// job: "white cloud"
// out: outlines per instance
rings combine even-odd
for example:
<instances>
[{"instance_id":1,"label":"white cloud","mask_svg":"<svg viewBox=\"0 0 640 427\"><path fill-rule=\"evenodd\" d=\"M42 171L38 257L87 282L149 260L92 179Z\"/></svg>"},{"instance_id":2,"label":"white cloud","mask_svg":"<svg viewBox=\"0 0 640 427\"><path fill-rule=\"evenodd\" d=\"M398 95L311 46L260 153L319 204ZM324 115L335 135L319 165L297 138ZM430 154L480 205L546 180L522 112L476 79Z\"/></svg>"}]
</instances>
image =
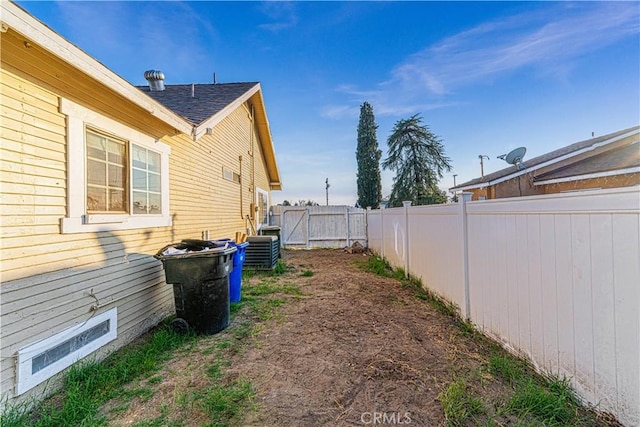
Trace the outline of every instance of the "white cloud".
<instances>
[{"instance_id":1,"label":"white cloud","mask_svg":"<svg viewBox=\"0 0 640 427\"><path fill-rule=\"evenodd\" d=\"M288 1L268 1L263 3L262 12L270 19L274 21L272 22L259 25L259 28L272 32L278 32L285 29L294 27L298 21L298 16L294 2Z\"/></svg>"},{"instance_id":2,"label":"white cloud","mask_svg":"<svg viewBox=\"0 0 640 427\"><path fill-rule=\"evenodd\" d=\"M73 2L61 1L56 4L68 25L71 40L82 40L82 47L91 55L100 54L100 60L108 67L121 74L132 74L126 67L147 63L146 68L134 71L139 79L133 84L144 82L143 71L153 68L165 71L169 83L183 83L194 73L193 64L209 64L212 59L201 39L215 40L216 32L211 24L187 4L180 2L139 2L136 8L132 8L125 2L103 2L97 7L91 2ZM137 59L128 63L121 60L128 57ZM181 34L175 34L178 28Z\"/></svg>"},{"instance_id":3,"label":"white cloud","mask_svg":"<svg viewBox=\"0 0 640 427\"><path fill-rule=\"evenodd\" d=\"M335 90L349 95L344 104L328 106L324 115L330 118L340 118L342 113L353 113L354 105L367 100L376 106L376 115L398 116L457 105L456 101L450 101L452 95L459 88L482 82L490 82L508 73L518 71L526 67L538 68L541 74L555 78L565 78L570 73L576 58L630 36L638 36L640 24L639 10L635 2L588 2L552 4L550 8L542 5L538 10L479 24L475 27L447 38L412 55L392 69L388 79L378 84L372 89L363 89L353 85L341 85Z\"/></svg>"}]
</instances>

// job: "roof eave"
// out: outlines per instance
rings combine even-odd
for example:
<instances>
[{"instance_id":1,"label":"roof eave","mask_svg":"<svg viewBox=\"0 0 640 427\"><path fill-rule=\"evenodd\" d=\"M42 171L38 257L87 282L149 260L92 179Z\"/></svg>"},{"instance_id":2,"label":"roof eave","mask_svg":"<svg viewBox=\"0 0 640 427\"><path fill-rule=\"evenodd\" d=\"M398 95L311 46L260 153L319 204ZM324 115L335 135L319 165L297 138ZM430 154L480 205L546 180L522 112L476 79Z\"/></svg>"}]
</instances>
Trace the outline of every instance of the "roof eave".
<instances>
[{"instance_id":1,"label":"roof eave","mask_svg":"<svg viewBox=\"0 0 640 427\"><path fill-rule=\"evenodd\" d=\"M534 182L534 186L538 186L582 180L591 179L635 173L640 173L640 167L631 167L629 168L607 171L585 174L569 176L566 177L542 180Z\"/></svg>"},{"instance_id":2,"label":"roof eave","mask_svg":"<svg viewBox=\"0 0 640 427\"><path fill-rule=\"evenodd\" d=\"M10 28L36 43L52 55L56 56L71 66L90 76L101 84L109 88L126 99L177 130L186 134L191 134L192 126L184 119L143 93L133 85L110 70L98 61L68 41L14 3L7 1L1 1L1 19L3 32Z\"/></svg>"},{"instance_id":3,"label":"roof eave","mask_svg":"<svg viewBox=\"0 0 640 427\"><path fill-rule=\"evenodd\" d=\"M274 146L267 116L260 83L256 83L255 85L211 117L193 128L192 136L195 141L205 134L212 132L213 128L223 120L236 109L255 96L261 108L255 110L259 116L253 118L260 136L261 146L265 159L271 189L276 190L281 190L281 184Z\"/></svg>"}]
</instances>

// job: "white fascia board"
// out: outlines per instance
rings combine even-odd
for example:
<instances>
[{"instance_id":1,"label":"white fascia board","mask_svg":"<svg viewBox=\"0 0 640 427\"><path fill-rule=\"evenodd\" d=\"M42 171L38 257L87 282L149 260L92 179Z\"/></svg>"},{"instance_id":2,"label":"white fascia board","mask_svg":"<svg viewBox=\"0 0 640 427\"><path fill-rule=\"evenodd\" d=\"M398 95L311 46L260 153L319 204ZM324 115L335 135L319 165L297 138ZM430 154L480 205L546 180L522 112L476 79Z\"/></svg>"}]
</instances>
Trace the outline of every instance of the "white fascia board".
<instances>
[{"instance_id":1,"label":"white fascia board","mask_svg":"<svg viewBox=\"0 0 640 427\"><path fill-rule=\"evenodd\" d=\"M164 122L186 134L191 134L192 126L182 118L145 94L109 69L26 12L12 2L1 0L1 18L3 31L8 27L28 38L39 45L44 49L103 84Z\"/></svg>"},{"instance_id":2,"label":"white fascia board","mask_svg":"<svg viewBox=\"0 0 640 427\"><path fill-rule=\"evenodd\" d=\"M217 113L198 126L194 126L193 132L192 134L194 142L203 135L207 133L207 129L212 129L233 111L240 106L256 93L260 91L261 88L259 82L231 103L229 104Z\"/></svg>"},{"instance_id":3,"label":"white fascia board","mask_svg":"<svg viewBox=\"0 0 640 427\"><path fill-rule=\"evenodd\" d=\"M634 135L640 135L640 129L635 129L624 134L594 144L553 159L532 166L504 176L491 181L480 183L476 185L472 185L456 188L457 191L461 191L473 189L478 189L497 184L534 171L538 169L546 167L586 152L592 151L598 148L629 137ZM631 142L636 144L637 141Z\"/></svg>"},{"instance_id":4,"label":"white fascia board","mask_svg":"<svg viewBox=\"0 0 640 427\"><path fill-rule=\"evenodd\" d=\"M535 186L547 185L551 184L567 182L604 177L627 174L630 173L640 173L640 167L634 167L630 168L609 171L565 177L540 181L534 183Z\"/></svg>"}]
</instances>

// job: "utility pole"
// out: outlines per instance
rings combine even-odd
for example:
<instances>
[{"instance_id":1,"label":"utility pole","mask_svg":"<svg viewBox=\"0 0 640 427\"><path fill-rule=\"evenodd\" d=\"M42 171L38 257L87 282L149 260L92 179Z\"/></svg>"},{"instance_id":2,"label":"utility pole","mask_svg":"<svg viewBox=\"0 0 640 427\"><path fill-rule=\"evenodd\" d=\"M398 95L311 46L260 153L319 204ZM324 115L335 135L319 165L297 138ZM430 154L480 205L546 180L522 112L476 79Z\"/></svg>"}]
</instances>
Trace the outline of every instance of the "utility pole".
<instances>
[{"instance_id":1,"label":"utility pole","mask_svg":"<svg viewBox=\"0 0 640 427\"><path fill-rule=\"evenodd\" d=\"M328 207L329 203L328 194L328 190L330 186L329 182L327 177L325 183L326 185L326 204Z\"/></svg>"},{"instance_id":2,"label":"utility pole","mask_svg":"<svg viewBox=\"0 0 640 427\"><path fill-rule=\"evenodd\" d=\"M485 155L479 155L478 158L479 156L481 167L481 175L483 179L484 177L484 171L483 164L483 160L485 157L488 161L489 160L489 156Z\"/></svg>"}]
</instances>

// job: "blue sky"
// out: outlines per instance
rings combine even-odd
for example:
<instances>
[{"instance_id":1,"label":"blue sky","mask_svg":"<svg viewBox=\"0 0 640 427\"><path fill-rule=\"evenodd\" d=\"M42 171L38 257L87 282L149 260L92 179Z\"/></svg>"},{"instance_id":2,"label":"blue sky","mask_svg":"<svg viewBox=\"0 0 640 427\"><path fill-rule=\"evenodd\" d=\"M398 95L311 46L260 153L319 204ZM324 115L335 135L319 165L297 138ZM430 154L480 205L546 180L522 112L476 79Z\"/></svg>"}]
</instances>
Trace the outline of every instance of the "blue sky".
<instances>
[{"instance_id":1,"label":"blue sky","mask_svg":"<svg viewBox=\"0 0 640 427\"><path fill-rule=\"evenodd\" d=\"M490 156L484 163L485 174L509 166L495 157L522 145L527 148L525 160L571 143L634 126L640 122L640 2L410 2L173 2L167 1L141 2L26 2L18 3L40 20L134 85L147 84L142 73L150 68L164 71L166 84L211 83L215 71L218 82L261 81L284 190L273 194L272 203L309 199L325 204L325 178L330 179L329 204L353 204L357 201L355 152L360 104L366 101L372 104L378 125L378 141L385 159L389 133L396 121L419 113L432 132L441 138L454 169L439 182L442 189L452 187L454 173L458 184L480 176L479 154ZM383 171L383 194L390 194L393 172Z\"/></svg>"}]
</instances>

